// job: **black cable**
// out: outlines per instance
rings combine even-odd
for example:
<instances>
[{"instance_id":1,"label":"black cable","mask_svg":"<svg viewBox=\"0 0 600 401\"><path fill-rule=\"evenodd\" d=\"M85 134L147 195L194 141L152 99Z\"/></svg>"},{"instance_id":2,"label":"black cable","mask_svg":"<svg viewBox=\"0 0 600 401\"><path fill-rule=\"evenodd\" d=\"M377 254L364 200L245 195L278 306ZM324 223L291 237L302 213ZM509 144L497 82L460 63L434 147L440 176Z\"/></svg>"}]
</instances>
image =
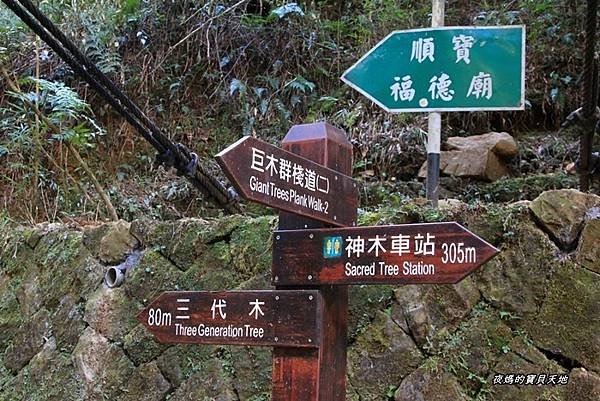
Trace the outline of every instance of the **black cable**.
<instances>
[{"instance_id":1,"label":"black cable","mask_svg":"<svg viewBox=\"0 0 600 401\"><path fill-rule=\"evenodd\" d=\"M164 135L160 129L104 74L46 17L28 0L21 0L22 5L13 0L1 0L65 61L74 71L80 75L140 133L161 155L170 154L174 161L173 165L181 175L185 175L190 180L192 184L204 194L212 198L223 208L230 213L241 213L236 192L226 188L223 184L197 164L197 157L181 144L177 145Z\"/></svg>"}]
</instances>

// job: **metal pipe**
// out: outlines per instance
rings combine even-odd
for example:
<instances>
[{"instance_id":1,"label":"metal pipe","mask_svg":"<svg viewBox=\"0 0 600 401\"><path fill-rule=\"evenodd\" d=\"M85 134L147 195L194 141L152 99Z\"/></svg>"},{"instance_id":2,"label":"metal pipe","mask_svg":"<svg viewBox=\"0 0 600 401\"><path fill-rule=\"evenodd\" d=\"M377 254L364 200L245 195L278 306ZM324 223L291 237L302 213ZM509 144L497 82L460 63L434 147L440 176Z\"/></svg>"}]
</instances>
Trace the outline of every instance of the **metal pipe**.
<instances>
[{"instance_id":1,"label":"metal pipe","mask_svg":"<svg viewBox=\"0 0 600 401\"><path fill-rule=\"evenodd\" d=\"M129 270L133 269L137 265L141 258L142 252L138 250L134 250L131 254L129 254L124 262L116 266L109 267L105 275L104 280L107 287L112 288L116 288L122 285Z\"/></svg>"}]
</instances>

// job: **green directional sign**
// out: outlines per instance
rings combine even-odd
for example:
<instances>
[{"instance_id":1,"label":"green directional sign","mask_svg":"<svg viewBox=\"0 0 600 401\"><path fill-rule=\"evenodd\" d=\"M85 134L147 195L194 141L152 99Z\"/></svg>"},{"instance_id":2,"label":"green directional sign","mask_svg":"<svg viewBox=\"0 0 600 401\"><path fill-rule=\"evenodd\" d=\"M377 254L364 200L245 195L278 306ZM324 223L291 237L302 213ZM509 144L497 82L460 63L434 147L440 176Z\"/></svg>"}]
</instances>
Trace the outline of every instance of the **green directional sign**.
<instances>
[{"instance_id":1,"label":"green directional sign","mask_svg":"<svg viewBox=\"0 0 600 401\"><path fill-rule=\"evenodd\" d=\"M478 110L524 110L525 26L499 26L495 27L442 27L392 32L343 74L342 80L389 112L471 111Z\"/></svg>"}]
</instances>

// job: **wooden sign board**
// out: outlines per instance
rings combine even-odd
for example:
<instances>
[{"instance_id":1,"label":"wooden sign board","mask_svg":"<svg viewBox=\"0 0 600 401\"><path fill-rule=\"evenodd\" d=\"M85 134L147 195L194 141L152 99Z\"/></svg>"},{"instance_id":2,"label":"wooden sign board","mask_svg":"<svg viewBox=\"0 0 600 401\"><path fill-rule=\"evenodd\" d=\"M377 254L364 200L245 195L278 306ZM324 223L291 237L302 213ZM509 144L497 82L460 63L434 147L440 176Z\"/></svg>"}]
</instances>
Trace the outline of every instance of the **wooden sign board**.
<instances>
[{"instance_id":1,"label":"wooden sign board","mask_svg":"<svg viewBox=\"0 0 600 401\"><path fill-rule=\"evenodd\" d=\"M246 136L216 155L216 159L238 191L246 198L268 206L318 220L337 226L355 226L358 202L358 191L357 184L352 178L290 152L281 149L252 137Z\"/></svg>"},{"instance_id":2,"label":"wooden sign board","mask_svg":"<svg viewBox=\"0 0 600 401\"><path fill-rule=\"evenodd\" d=\"M303 230L281 230L274 233L272 278L275 285L282 286L313 284L397 284L456 283L499 252L496 248L455 222L416 224L348 228Z\"/></svg>"},{"instance_id":3,"label":"wooden sign board","mask_svg":"<svg viewBox=\"0 0 600 401\"><path fill-rule=\"evenodd\" d=\"M255 345L317 348L320 343L320 326L322 318L322 300L318 291L308 290L294 290L272 291L204 291L164 292L138 315L138 320L162 343L171 343Z\"/></svg>"}]
</instances>

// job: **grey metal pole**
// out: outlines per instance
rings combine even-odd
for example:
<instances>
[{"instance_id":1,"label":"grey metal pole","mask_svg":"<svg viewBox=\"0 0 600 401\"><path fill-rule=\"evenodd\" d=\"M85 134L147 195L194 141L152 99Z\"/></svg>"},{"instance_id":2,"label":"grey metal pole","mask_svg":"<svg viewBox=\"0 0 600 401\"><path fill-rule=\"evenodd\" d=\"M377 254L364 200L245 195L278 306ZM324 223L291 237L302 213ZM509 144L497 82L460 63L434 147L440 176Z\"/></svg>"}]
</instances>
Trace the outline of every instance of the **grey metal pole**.
<instances>
[{"instance_id":1,"label":"grey metal pole","mask_svg":"<svg viewBox=\"0 0 600 401\"><path fill-rule=\"evenodd\" d=\"M439 192L440 156L441 130L441 113L429 113L428 120L427 164L426 195L431 204L434 208L438 208ZM432 27L444 26L445 4L445 0L432 0Z\"/></svg>"}]
</instances>

